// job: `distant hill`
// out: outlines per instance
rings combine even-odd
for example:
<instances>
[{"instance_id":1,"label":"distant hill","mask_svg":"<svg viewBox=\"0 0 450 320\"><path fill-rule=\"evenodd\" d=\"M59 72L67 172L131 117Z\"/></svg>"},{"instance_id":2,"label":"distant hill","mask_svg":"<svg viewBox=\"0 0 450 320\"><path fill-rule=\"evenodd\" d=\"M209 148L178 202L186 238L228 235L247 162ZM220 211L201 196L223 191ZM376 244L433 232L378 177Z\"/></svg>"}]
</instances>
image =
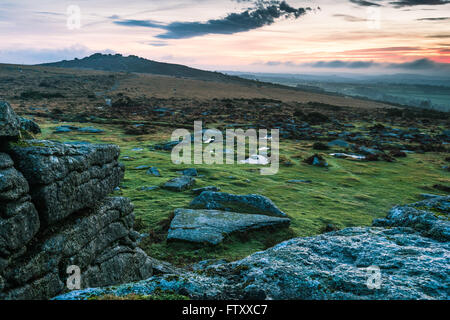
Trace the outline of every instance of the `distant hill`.
<instances>
[{"instance_id":1,"label":"distant hill","mask_svg":"<svg viewBox=\"0 0 450 320\"><path fill-rule=\"evenodd\" d=\"M65 68L99 70L106 71L121 72L144 73L169 76L189 78L199 80L227 82L254 83L253 81L235 76L227 75L217 72L206 71L189 67L182 65L158 62L142 58L132 55L128 56L124 56L120 54L105 54L97 53L83 59L65 60L58 62L42 64L40 66L45 66Z\"/></svg>"}]
</instances>

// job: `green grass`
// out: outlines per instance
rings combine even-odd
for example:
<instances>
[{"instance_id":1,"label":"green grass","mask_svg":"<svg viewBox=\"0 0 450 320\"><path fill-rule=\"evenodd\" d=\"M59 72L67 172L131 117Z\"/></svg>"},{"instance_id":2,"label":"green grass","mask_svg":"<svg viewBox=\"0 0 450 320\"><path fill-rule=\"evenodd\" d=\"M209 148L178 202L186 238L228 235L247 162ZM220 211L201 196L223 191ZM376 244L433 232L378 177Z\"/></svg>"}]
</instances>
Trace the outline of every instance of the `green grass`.
<instances>
[{"instance_id":1,"label":"green grass","mask_svg":"<svg viewBox=\"0 0 450 320\"><path fill-rule=\"evenodd\" d=\"M412 154L393 163L381 162L362 162L333 158L324 153L330 168L320 168L307 165L301 161L316 152L311 149L312 142L280 141L280 154L292 162L293 166L280 166L279 174L272 176L261 176L257 166L239 165L176 165L171 162L169 152L157 151L150 151L148 147L155 143L170 140L170 128L160 129L156 134L145 136L128 136L120 129L112 125L95 125L86 123L81 126L94 126L105 130L104 134L95 135L75 133L53 134L52 129L58 125L47 121L41 124L43 132L40 138L63 141L87 141L95 143L114 143L121 147L121 159L127 155L133 159L121 161L126 165L126 173L120 190L115 195L130 197L134 205L140 231L152 234L142 242L141 247L151 256L180 265L211 258L235 260L257 251L263 250L289 238L300 236L311 236L320 233L324 226L330 223L340 228L371 225L373 219L385 216L390 208L396 205L418 201L420 192L437 193L431 187L437 183L450 183L450 174L440 168L444 164L443 155L438 153ZM165 238L171 215L176 208L187 207L194 196L190 191L180 193L163 190L144 191L138 190L143 186L157 186L174 177L178 176L177 171L190 167L197 168L201 177L196 178L196 187L212 185L220 187L221 191L239 194L257 193L268 197L292 219L291 228L277 231L271 230L256 231L249 233L232 235L216 247L175 242L166 243ZM162 177L155 177L145 174L146 170L133 170L142 165L159 167ZM286 182L293 179L312 180L311 184L294 184ZM141 152L131 151L135 148L143 148Z\"/></svg>"}]
</instances>

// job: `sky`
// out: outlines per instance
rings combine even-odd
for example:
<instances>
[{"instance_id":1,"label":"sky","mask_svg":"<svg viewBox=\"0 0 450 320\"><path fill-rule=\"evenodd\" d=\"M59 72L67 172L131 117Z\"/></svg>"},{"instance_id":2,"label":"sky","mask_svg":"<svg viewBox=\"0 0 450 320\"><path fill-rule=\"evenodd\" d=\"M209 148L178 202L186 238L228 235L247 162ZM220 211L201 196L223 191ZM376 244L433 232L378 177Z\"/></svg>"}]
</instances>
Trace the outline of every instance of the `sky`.
<instances>
[{"instance_id":1,"label":"sky","mask_svg":"<svg viewBox=\"0 0 450 320\"><path fill-rule=\"evenodd\" d=\"M182 64L203 69L253 72L302 73L351 72L365 74L390 73L450 74L450 0L203 0L39 0L0 0L0 63L33 64L84 57L96 52L134 55L158 61Z\"/></svg>"}]
</instances>

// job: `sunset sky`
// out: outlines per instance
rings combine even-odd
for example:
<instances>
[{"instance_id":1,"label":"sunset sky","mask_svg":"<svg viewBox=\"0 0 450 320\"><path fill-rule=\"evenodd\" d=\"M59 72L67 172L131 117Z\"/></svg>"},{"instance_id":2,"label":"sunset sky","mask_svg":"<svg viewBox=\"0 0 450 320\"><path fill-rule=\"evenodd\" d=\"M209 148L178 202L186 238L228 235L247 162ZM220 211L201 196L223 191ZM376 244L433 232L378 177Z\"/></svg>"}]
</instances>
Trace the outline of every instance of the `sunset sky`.
<instances>
[{"instance_id":1,"label":"sunset sky","mask_svg":"<svg viewBox=\"0 0 450 320\"><path fill-rule=\"evenodd\" d=\"M450 72L450 1L444 0L288 0L284 1L224 0L94 0L39 0L2 0L0 4L0 63L32 64L84 57L96 52L131 54L158 61L183 64L203 69L266 72L346 72L375 73L383 72L436 73ZM81 13L79 26L76 19L77 7Z\"/></svg>"}]
</instances>

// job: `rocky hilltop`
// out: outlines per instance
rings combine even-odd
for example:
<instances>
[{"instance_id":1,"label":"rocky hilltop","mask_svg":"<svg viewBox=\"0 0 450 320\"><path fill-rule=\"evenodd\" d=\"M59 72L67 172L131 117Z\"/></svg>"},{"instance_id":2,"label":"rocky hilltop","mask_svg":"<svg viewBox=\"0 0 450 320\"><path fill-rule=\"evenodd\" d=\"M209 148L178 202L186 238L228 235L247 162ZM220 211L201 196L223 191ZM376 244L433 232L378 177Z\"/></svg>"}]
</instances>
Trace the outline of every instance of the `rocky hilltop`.
<instances>
[{"instance_id":1,"label":"rocky hilltop","mask_svg":"<svg viewBox=\"0 0 450 320\"><path fill-rule=\"evenodd\" d=\"M152 275L152 260L136 246L139 234L133 230L134 219L133 206L127 198L115 198L107 197L120 182L124 174L124 168L118 161L120 150L114 145L64 144L54 142L22 139L26 130L37 131L37 125L28 120L18 117L8 103L0 101L0 299L45 299L53 297L66 291L67 267L76 265L81 271L81 288L104 286L145 279Z\"/></svg>"},{"instance_id":2,"label":"rocky hilltop","mask_svg":"<svg viewBox=\"0 0 450 320\"><path fill-rule=\"evenodd\" d=\"M350 228L313 237L291 239L265 251L256 253L239 261L228 263L221 261L203 261L193 266L192 270L173 270L171 274L154 276L146 280L116 287L89 289L73 292L57 297L57 299L84 299L106 295L126 296L130 294L139 295L148 295L158 290L170 290L197 299L445 299L449 299L450 259L450 225L448 218L450 211L450 196L445 197L436 197L410 205L396 207L391 210L386 218L374 221L374 227ZM372 272L379 269L379 277Z\"/></svg>"}]
</instances>

